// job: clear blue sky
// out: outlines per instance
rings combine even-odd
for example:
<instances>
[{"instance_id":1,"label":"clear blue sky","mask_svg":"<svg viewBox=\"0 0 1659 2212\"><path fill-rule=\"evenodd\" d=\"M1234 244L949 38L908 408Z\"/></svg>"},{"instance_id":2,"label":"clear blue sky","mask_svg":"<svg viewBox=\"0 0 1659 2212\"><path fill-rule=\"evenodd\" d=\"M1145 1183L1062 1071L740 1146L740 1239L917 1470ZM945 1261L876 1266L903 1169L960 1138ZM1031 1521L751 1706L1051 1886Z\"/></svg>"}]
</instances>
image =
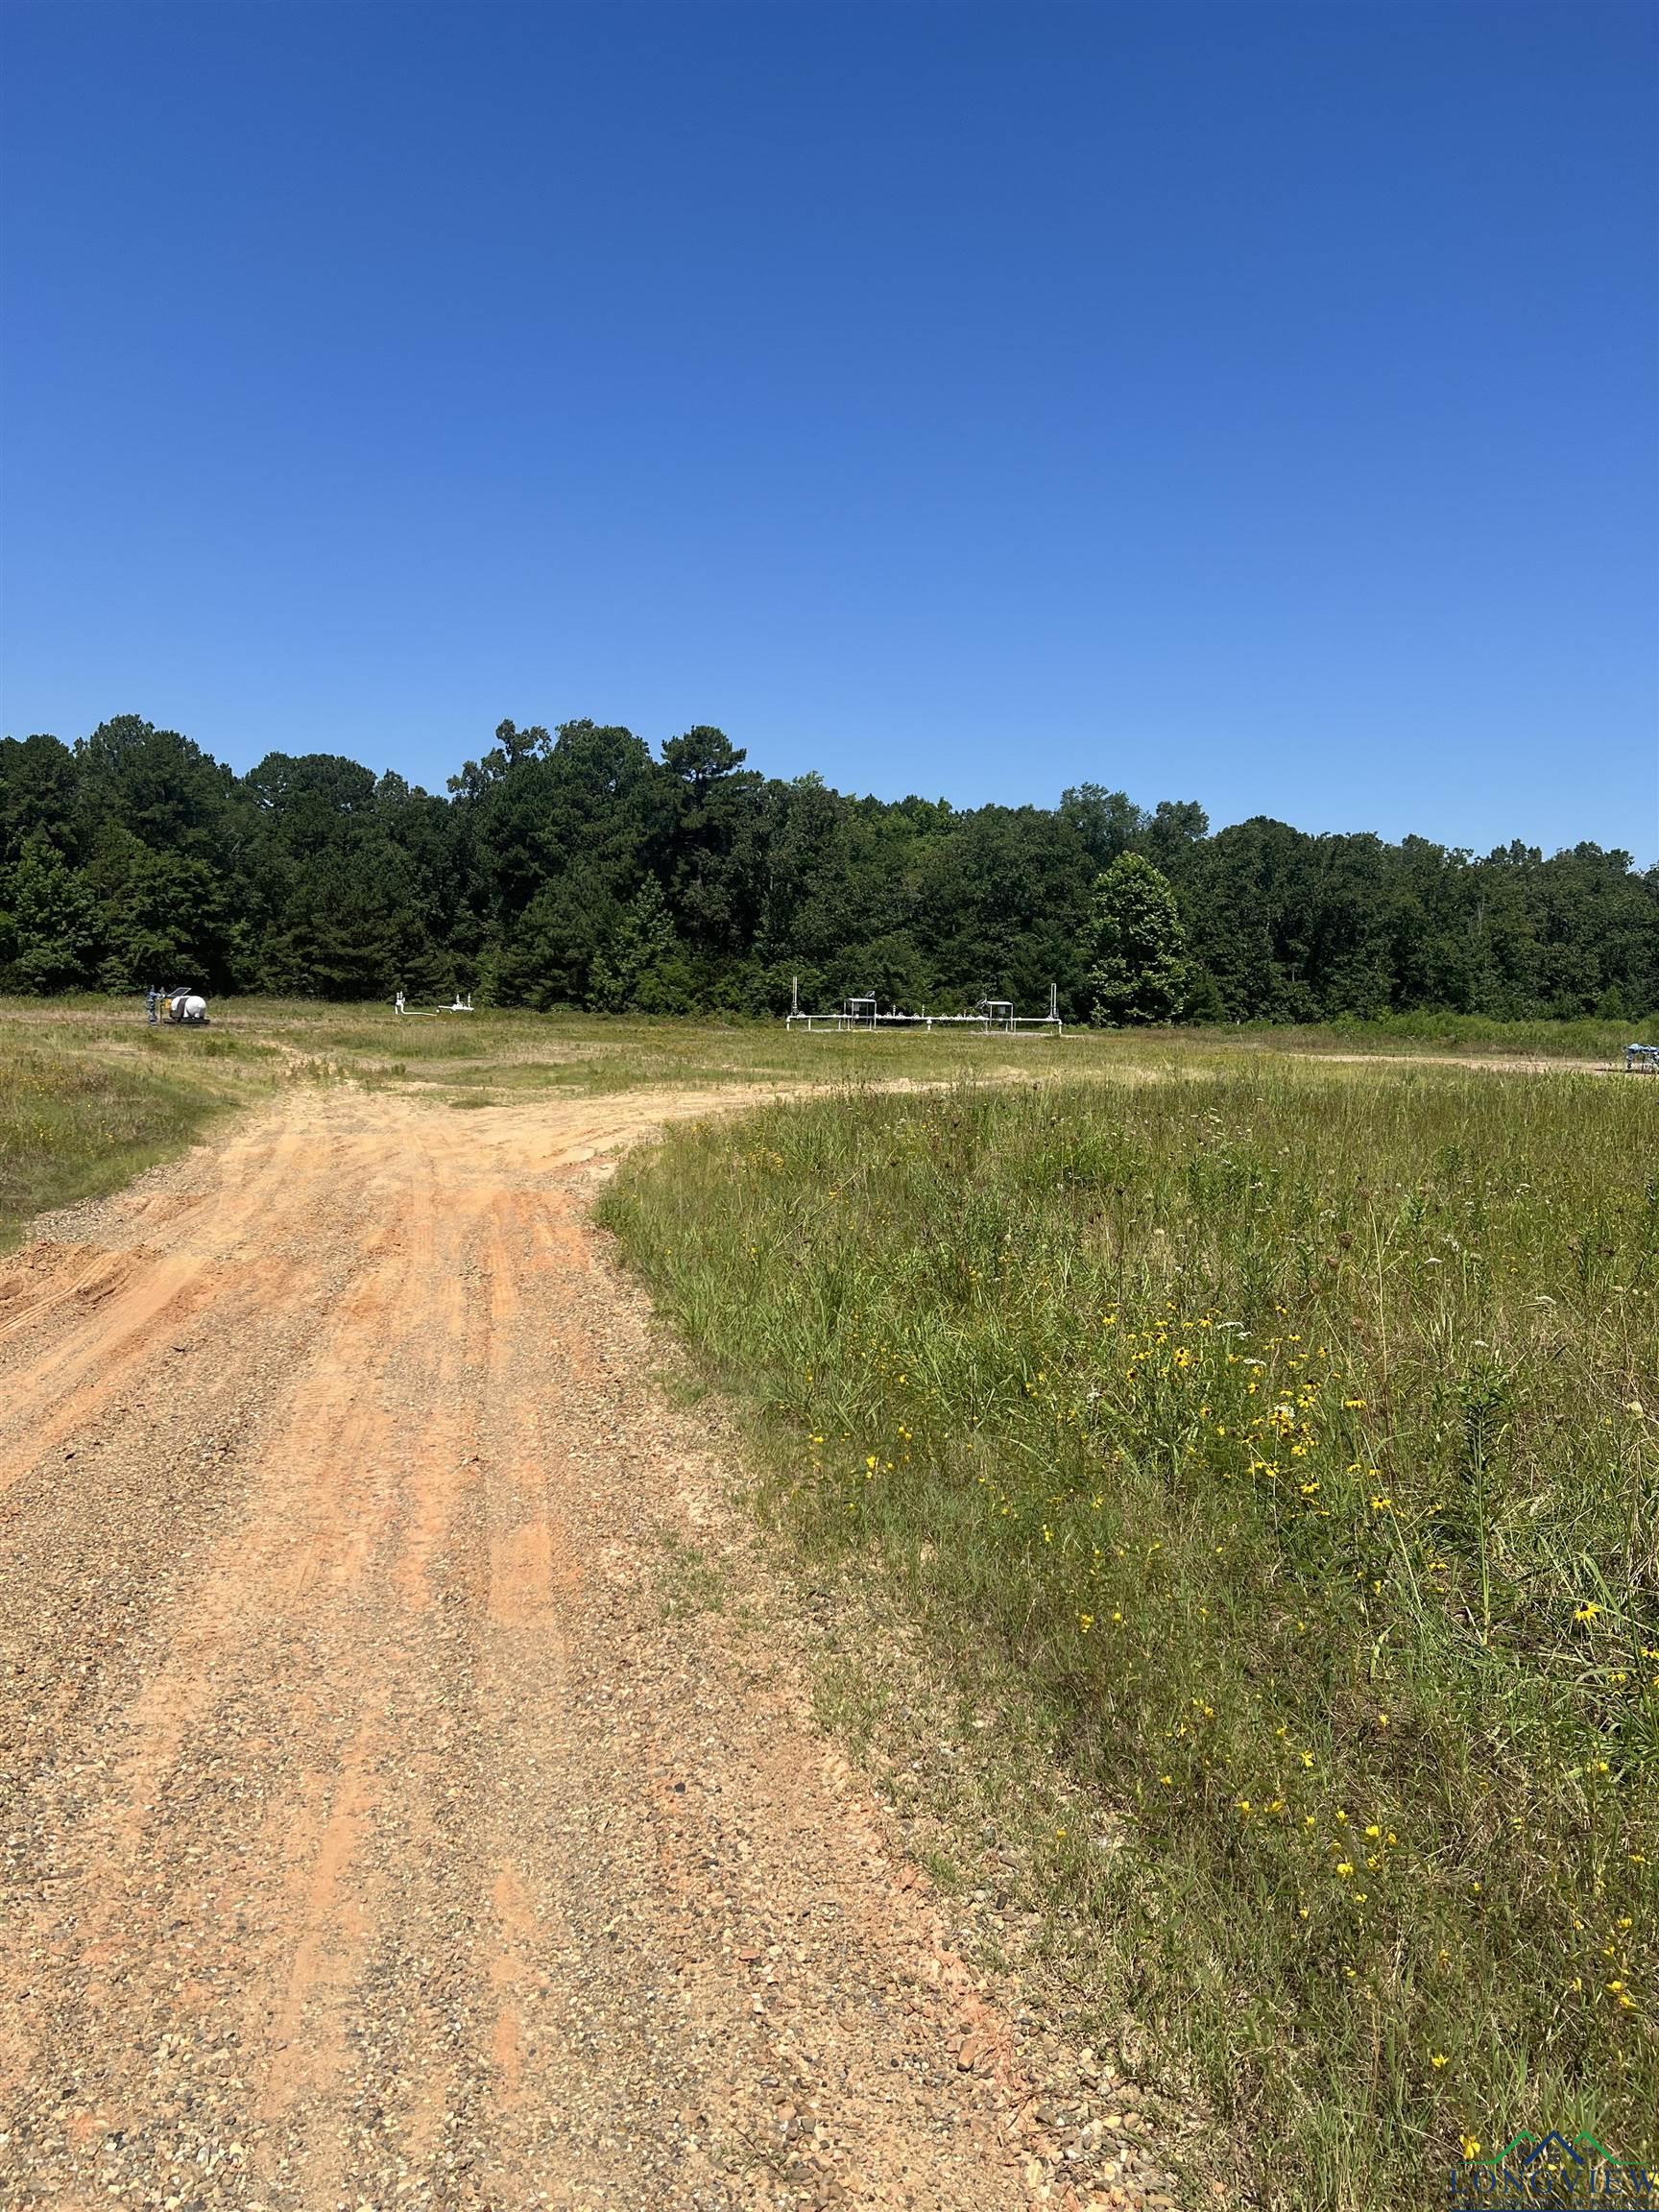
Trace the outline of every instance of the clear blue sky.
<instances>
[{"instance_id":1,"label":"clear blue sky","mask_svg":"<svg viewBox=\"0 0 1659 2212\"><path fill-rule=\"evenodd\" d=\"M500 719L622 719L652 739L715 721L765 769L883 793L1046 802L1083 779L1320 828L1659 849L1659 450L1654 6L1623 0L939 5L547 5L10 3L4 11L4 730L77 735L118 710L180 728L240 767L271 749L343 751L436 786Z\"/></svg>"}]
</instances>

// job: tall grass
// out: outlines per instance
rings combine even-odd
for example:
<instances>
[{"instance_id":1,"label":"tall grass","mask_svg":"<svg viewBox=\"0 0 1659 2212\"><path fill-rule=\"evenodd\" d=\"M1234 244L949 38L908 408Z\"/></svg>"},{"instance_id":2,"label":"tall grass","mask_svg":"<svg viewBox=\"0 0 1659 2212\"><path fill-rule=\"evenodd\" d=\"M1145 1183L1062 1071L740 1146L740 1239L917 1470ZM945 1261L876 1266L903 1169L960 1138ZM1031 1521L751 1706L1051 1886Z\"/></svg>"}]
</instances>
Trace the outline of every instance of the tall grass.
<instances>
[{"instance_id":1,"label":"tall grass","mask_svg":"<svg viewBox=\"0 0 1659 2212\"><path fill-rule=\"evenodd\" d=\"M1589 1017L1567 1020L1514 1021L1433 1011L1418 1011L1365 1020L1350 1019L1320 1024L1280 1027L1244 1025L1188 1032L1192 1039L1254 1044L1291 1049L1410 1053L1429 1051L1493 1057L1580 1059L1619 1065L1627 1042L1659 1041L1659 1022L1651 1017L1634 1021Z\"/></svg>"},{"instance_id":2,"label":"tall grass","mask_svg":"<svg viewBox=\"0 0 1659 2212\"><path fill-rule=\"evenodd\" d=\"M1659 2152L1659 1957L1652 1915L1659 1856L1659 1083L1308 1068L1277 1062L1166 1081L815 1101L685 1132L623 1166L607 1213L665 1308L758 1414L776 1457L770 1504L806 1552L900 1592L957 1681L1037 1714L1094 1816L1045 1840L1039 1875L1057 1947L1087 1918L1113 1983L1091 1991L1104 2018L1127 2001L1176 2072L1200 2080L1272 2203L1358 2208L1440 2200L1446 2162L1529 2126L1591 2130L1628 2157Z\"/></svg>"},{"instance_id":3,"label":"tall grass","mask_svg":"<svg viewBox=\"0 0 1659 2212\"><path fill-rule=\"evenodd\" d=\"M0 1055L0 1249L14 1241L30 1215L115 1188L144 1167L189 1143L221 1102L220 1094L194 1070L162 1072L132 1062L66 1054L48 1044L25 1043L12 1036Z\"/></svg>"}]
</instances>

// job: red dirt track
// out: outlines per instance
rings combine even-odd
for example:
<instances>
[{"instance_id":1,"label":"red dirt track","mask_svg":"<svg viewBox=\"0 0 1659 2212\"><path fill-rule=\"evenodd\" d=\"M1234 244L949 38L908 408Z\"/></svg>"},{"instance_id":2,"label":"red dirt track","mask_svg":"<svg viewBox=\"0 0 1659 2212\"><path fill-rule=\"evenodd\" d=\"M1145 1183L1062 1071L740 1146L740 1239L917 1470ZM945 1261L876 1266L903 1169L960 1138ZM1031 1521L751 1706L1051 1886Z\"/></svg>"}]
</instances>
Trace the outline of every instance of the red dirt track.
<instances>
[{"instance_id":1,"label":"red dirt track","mask_svg":"<svg viewBox=\"0 0 1659 2212\"><path fill-rule=\"evenodd\" d=\"M739 1101L682 1094L474 1112L344 1090L301 1092L113 1200L71 1214L0 1269L0 2205L401 2212L404 2206L670 2208L857 2203L997 2211L1036 2191L1016 2125L1024 2095L1006 2021L951 1952L936 1913L807 1714L805 1690L697 1421L652 1385L648 1318L586 1225L586 1197L607 1156L665 1118ZM741 1605L673 1607L663 1563L688 1545L735 1563ZM1131 2158L1113 2202L1145 2200Z\"/></svg>"}]
</instances>

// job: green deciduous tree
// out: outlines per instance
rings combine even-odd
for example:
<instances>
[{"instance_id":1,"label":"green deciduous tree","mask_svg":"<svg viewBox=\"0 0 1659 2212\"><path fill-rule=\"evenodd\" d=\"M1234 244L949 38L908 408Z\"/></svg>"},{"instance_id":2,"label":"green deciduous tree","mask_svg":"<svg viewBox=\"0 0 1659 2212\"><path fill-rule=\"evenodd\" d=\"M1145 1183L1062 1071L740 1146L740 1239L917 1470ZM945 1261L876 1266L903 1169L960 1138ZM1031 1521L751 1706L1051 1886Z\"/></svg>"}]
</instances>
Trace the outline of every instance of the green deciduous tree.
<instances>
[{"instance_id":1,"label":"green deciduous tree","mask_svg":"<svg viewBox=\"0 0 1659 2212\"><path fill-rule=\"evenodd\" d=\"M27 838L0 901L8 914L12 946L11 977L13 987L32 992L58 992L89 982L97 946L96 903L85 882L41 832Z\"/></svg>"},{"instance_id":2,"label":"green deciduous tree","mask_svg":"<svg viewBox=\"0 0 1659 2212\"><path fill-rule=\"evenodd\" d=\"M657 878L648 876L592 961L590 995L592 1004L602 1011L681 1012L688 1010L692 999L690 968L682 954L667 902Z\"/></svg>"},{"instance_id":3,"label":"green deciduous tree","mask_svg":"<svg viewBox=\"0 0 1659 2212\"><path fill-rule=\"evenodd\" d=\"M1141 854L1125 852L1097 878L1092 901L1089 978L1094 1022L1114 1026L1170 1022L1181 1014L1190 989L1190 972L1184 930L1173 892L1163 874Z\"/></svg>"},{"instance_id":4,"label":"green deciduous tree","mask_svg":"<svg viewBox=\"0 0 1659 2212\"><path fill-rule=\"evenodd\" d=\"M1590 844L1552 854L1515 843L1480 856L1416 838L1310 834L1262 816L1212 832L1193 801L1142 805L1100 782L1071 786L1056 805L954 807L943 799L854 797L808 774L787 782L758 775L722 731L699 724L653 750L630 730L577 719L549 730L506 719L439 798L341 755L273 753L239 778L186 737L124 714L69 747L49 734L0 740L0 982L11 989L136 988L158 966L162 980L348 996L474 986L496 1003L781 1011L795 972L815 1005L868 988L911 1006L951 1012L990 995L1037 1010L1054 982L1067 1019L1151 1020L1327 1021L1424 1008L1523 1018L1607 1011L1637 1024L1659 1013L1659 871ZM1114 912L1109 942L1098 943L1092 901L1102 871L1121 886L1147 878L1116 873L1132 856L1165 880L1190 955L1132 943L1134 915Z\"/></svg>"}]
</instances>

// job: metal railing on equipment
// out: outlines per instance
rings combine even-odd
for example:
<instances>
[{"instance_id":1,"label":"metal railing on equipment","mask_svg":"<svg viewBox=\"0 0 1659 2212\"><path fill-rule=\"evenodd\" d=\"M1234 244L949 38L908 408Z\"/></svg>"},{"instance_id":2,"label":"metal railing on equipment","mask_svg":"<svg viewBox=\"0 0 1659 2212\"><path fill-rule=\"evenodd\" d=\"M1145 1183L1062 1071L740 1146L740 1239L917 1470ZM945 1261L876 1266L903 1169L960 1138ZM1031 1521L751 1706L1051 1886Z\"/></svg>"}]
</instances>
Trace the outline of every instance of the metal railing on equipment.
<instances>
[{"instance_id":1,"label":"metal railing on equipment","mask_svg":"<svg viewBox=\"0 0 1659 2212\"><path fill-rule=\"evenodd\" d=\"M1016 1036L1062 1035L1065 1025L1057 1010L1057 987L1051 987L1048 1015L1038 1018L1017 1016L1012 1000L983 998L972 1012L951 1015L908 1013L895 1007L883 1012L875 994L856 995L846 999L838 1011L824 1013L802 1013L797 1002L785 1021L786 1029L816 1033L952 1030L974 1034Z\"/></svg>"}]
</instances>

